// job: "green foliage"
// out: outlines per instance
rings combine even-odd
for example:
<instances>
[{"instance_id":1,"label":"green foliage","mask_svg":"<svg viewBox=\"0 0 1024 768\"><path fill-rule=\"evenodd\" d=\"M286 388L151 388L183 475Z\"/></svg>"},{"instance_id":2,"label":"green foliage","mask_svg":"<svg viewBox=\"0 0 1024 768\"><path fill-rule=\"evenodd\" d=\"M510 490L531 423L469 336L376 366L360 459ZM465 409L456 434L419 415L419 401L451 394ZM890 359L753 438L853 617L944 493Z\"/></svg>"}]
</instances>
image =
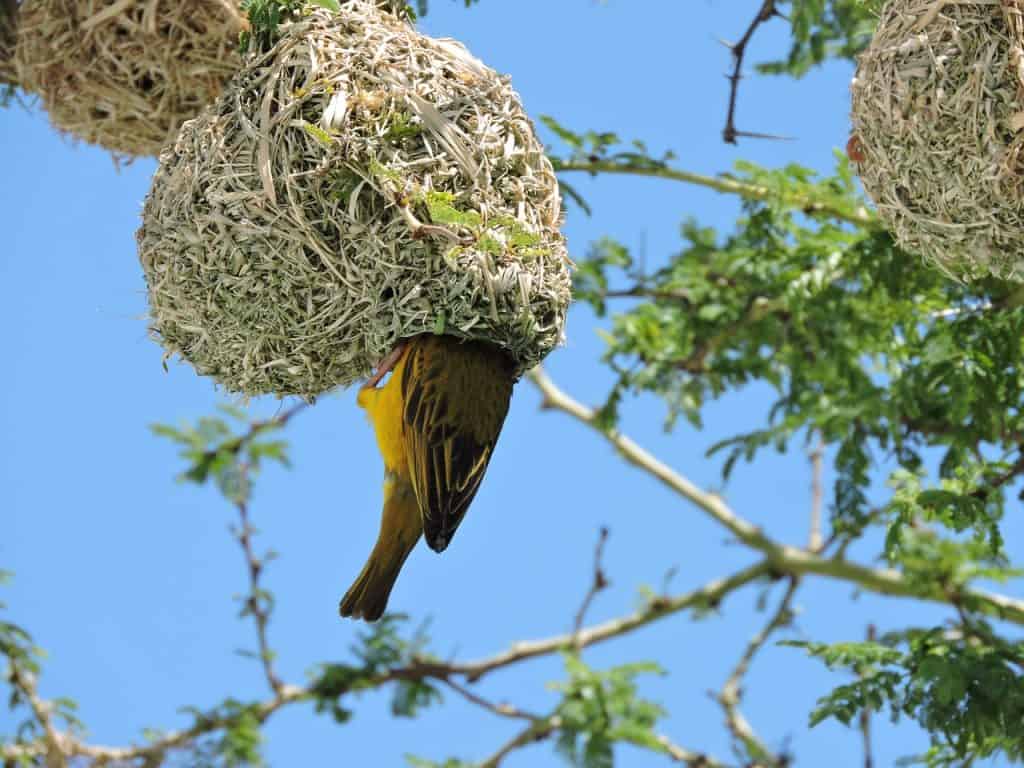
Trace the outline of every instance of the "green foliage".
<instances>
[{"instance_id":1,"label":"green foliage","mask_svg":"<svg viewBox=\"0 0 1024 768\"><path fill-rule=\"evenodd\" d=\"M151 429L156 435L167 438L181 446L180 455L190 466L178 476L179 481L202 485L212 478L224 497L233 503L247 503L251 493L251 475L259 470L266 459L289 467L286 441L265 439L283 426L283 421L273 419L265 421L251 420L239 409L221 405L220 410L234 421L247 425L246 432L237 435L225 419L204 416L194 425L187 425L177 428L162 424L151 425Z\"/></svg>"},{"instance_id":2,"label":"green foliage","mask_svg":"<svg viewBox=\"0 0 1024 768\"><path fill-rule=\"evenodd\" d=\"M788 0L779 3L779 10L791 23L792 41L790 49L785 59L760 64L757 68L762 73L787 75L799 77L829 58L852 59L867 46L875 27L882 0Z\"/></svg>"},{"instance_id":3,"label":"green foliage","mask_svg":"<svg viewBox=\"0 0 1024 768\"><path fill-rule=\"evenodd\" d=\"M279 36L278 29L281 23L299 16L305 8L316 6L335 12L340 10L339 0L241 0L241 9L248 17L251 28L240 35L240 46L243 53L253 47L261 51L269 50L276 42Z\"/></svg>"},{"instance_id":4,"label":"green foliage","mask_svg":"<svg viewBox=\"0 0 1024 768\"><path fill-rule=\"evenodd\" d=\"M888 707L894 719L904 715L914 719L932 735L932 749L919 760L931 766L962 764L966 760L1002 755L1015 762L1024 758L1024 680L1019 673L1024 662L1024 645L1000 641L986 623L969 620L956 629L909 630L884 637L881 642L827 644L793 641L783 644L800 647L832 668L846 668L859 675L856 681L840 686L819 700L810 718L811 726L831 717L850 726L864 709L875 711Z\"/></svg>"},{"instance_id":5,"label":"green foliage","mask_svg":"<svg viewBox=\"0 0 1024 768\"><path fill-rule=\"evenodd\" d=\"M184 708L184 712L193 716L193 728L213 730L217 735L198 743L190 756L189 763L193 768L259 768L265 765L260 749L263 743L261 728L264 720L258 703L244 703L230 697L212 710L204 712L194 708Z\"/></svg>"},{"instance_id":6,"label":"green foliage","mask_svg":"<svg viewBox=\"0 0 1024 768\"><path fill-rule=\"evenodd\" d=\"M614 132L586 131L582 133L574 132L549 115L540 115L539 120L565 144L570 152L564 156L551 155L550 159L556 171L564 169L567 165L581 163L606 163L640 172L668 169L668 163L675 159L675 152L667 151L658 156L652 155L644 141L634 140L627 144ZM560 177L559 182L563 197L575 203L589 216L592 212L590 206L575 188Z\"/></svg>"},{"instance_id":7,"label":"green foliage","mask_svg":"<svg viewBox=\"0 0 1024 768\"><path fill-rule=\"evenodd\" d=\"M563 654L568 681L550 685L562 694L562 699L554 712L560 720L560 729L556 744L557 751L572 765L581 768L610 768L613 764L613 745L617 742L625 742L660 753L666 750L654 731L657 721L666 714L660 706L639 697L636 679L641 674L663 674L660 667L653 663L636 663L617 666L605 671L597 671L586 665L577 654L567 652Z\"/></svg>"},{"instance_id":8,"label":"green foliage","mask_svg":"<svg viewBox=\"0 0 1024 768\"><path fill-rule=\"evenodd\" d=\"M597 241L577 273L576 296L605 316L612 298L640 299L611 319L605 359L619 376L601 416L613 425L617 404L625 392L651 392L667 403L669 428L680 416L699 428L706 403L761 381L775 393L765 424L722 441L709 450L724 455L723 473L727 479L739 459L751 460L766 447L782 451L816 431L837 448L832 518L841 533L852 535L874 521L900 527L915 519L937 522L955 531L971 530L997 554L1001 545L996 524L1003 512L1005 486L1022 468L1018 444L1024 433L1024 417L1015 406L1024 397L1024 312L1012 302L1014 287L994 280L968 286L955 283L895 247L888 235L872 227L850 227L864 209L842 156L834 176L821 179L797 165L771 172L748 164L739 165L735 179L771 191L766 200L745 202L736 231L726 236L690 220L683 225L684 248L656 270L646 272L625 246L609 240ZM866 493L874 460L885 453L901 470L892 483L905 489L884 507L870 507ZM906 478L919 476L929 450L939 451L939 476L934 484L907 486Z\"/></svg>"},{"instance_id":9,"label":"green foliage","mask_svg":"<svg viewBox=\"0 0 1024 768\"><path fill-rule=\"evenodd\" d=\"M414 717L423 709L441 701L441 694L425 675L391 676L394 669L408 669L428 660L425 650L428 640L424 624L407 640L398 631L407 618L399 614L388 614L366 631L359 633L358 644L350 648L355 663L333 663L321 665L314 673L310 689L318 713L329 712L337 723L345 723L352 717L352 711L341 702L345 695L377 687L382 680L393 680L395 684L391 704L392 715L404 717Z\"/></svg>"}]
</instances>

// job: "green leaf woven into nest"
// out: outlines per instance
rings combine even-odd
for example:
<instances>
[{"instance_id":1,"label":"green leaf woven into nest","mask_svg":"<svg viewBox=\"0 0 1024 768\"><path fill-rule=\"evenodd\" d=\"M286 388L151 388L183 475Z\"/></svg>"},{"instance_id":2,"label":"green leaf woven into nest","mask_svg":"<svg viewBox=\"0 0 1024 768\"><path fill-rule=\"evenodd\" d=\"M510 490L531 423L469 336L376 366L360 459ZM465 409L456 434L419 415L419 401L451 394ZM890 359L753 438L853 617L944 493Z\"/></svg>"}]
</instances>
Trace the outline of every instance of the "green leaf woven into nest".
<instances>
[{"instance_id":1,"label":"green leaf woven into nest","mask_svg":"<svg viewBox=\"0 0 1024 768\"><path fill-rule=\"evenodd\" d=\"M570 294L569 262L560 227L558 180L511 85L451 41L432 40L368 2L345 2L338 12L307 8L298 19L281 21L279 42L264 54L254 53L221 99L184 127L174 145L163 152L138 237L149 293L153 330L169 354L178 354L234 392L311 396L364 377L400 338L430 331L486 340L507 349L525 371L561 342Z\"/></svg>"}]
</instances>

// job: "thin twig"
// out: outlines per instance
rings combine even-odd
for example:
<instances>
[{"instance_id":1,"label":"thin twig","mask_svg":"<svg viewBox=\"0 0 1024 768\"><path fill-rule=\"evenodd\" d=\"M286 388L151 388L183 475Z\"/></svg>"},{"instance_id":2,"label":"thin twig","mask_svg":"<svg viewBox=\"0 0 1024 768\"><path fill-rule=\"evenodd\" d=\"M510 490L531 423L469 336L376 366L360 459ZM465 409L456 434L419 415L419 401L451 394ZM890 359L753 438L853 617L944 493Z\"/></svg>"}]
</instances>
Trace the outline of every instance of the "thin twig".
<instances>
[{"instance_id":1,"label":"thin twig","mask_svg":"<svg viewBox=\"0 0 1024 768\"><path fill-rule=\"evenodd\" d=\"M747 755L757 763L778 766L789 765L790 759L784 754L775 754L758 736L740 710L743 693L742 684L754 658L775 631L789 624L792 619L792 602L800 583L799 577L791 577L787 590L769 620L748 644L743 654L730 674L717 698L725 714L726 724L737 743L742 744Z\"/></svg>"},{"instance_id":2,"label":"thin twig","mask_svg":"<svg viewBox=\"0 0 1024 768\"><path fill-rule=\"evenodd\" d=\"M68 753L65 747L65 739L53 722L51 715L54 707L52 703L41 698L38 693L35 675L24 669L13 659L9 659L9 679L11 684L26 700L38 725L42 728L46 745L45 754L47 768L64 768L67 764Z\"/></svg>"},{"instance_id":3,"label":"thin twig","mask_svg":"<svg viewBox=\"0 0 1024 768\"><path fill-rule=\"evenodd\" d=\"M494 703L448 677L442 677L441 682L472 703L502 717L527 720L532 723L544 719L543 716L523 710L505 703Z\"/></svg>"},{"instance_id":4,"label":"thin twig","mask_svg":"<svg viewBox=\"0 0 1024 768\"><path fill-rule=\"evenodd\" d=\"M574 625L573 635L577 636L582 630L587 611L598 592L606 588L609 584L604 572L602 563L604 547L608 537L609 532L607 527L601 526L595 552L592 582L576 615Z\"/></svg>"},{"instance_id":5,"label":"thin twig","mask_svg":"<svg viewBox=\"0 0 1024 768\"><path fill-rule=\"evenodd\" d=\"M634 613L584 629L577 633L562 634L539 640L516 643L506 650L480 660L450 663L415 661L407 666L390 669L370 679L360 681L360 690L378 688L398 680L420 680L433 679L450 682L457 676L468 682L478 680L490 672L566 649L598 644L629 633L641 627L690 608L718 605L730 593L770 573L773 566L765 559L726 578L712 581L697 589L671 597L657 597ZM150 760L157 764L168 752L189 747L205 735L216 732L231 725L230 717L214 711L197 717L195 725L188 729L166 733L162 737L143 745L124 747L86 744L71 733L59 734L68 756L79 756L112 763ZM254 706L254 713L263 723L284 706L314 698L312 688L284 684L275 696ZM0 746L0 757L11 760L32 759L45 753L45 745L35 742ZM720 765L709 759L703 765L714 768ZM457 690L461 693L467 689L457 683ZM505 705L493 705L499 710Z\"/></svg>"},{"instance_id":6,"label":"thin twig","mask_svg":"<svg viewBox=\"0 0 1024 768\"><path fill-rule=\"evenodd\" d=\"M819 552L823 549L822 520L823 488L822 483L824 444L823 438L820 432L816 432L813 438L814 445L809 455L812 470L811 489L811 502L810 525L808 545L808 549L813 552Z\"/></svg>"},{"instance_id":7,"label":"thin twig","mask_svg":"<svg viewBox=\"0 0 1024 768\"><path fill-rule=\"evenodd\" d=\"M498 768L506 757L512 752L548 738L561 726L561 720L556 714L532 724L523 730L503 745L491 756L479 764L481 768Z\"/></svg>"},{"instance_id":8,"label":"thin twig","mask_svg":"<svg viewBox=\"0 0 1024 768\"><path fill-rule=\"evenodd\" d=\"M616 429L606 430L595 416L595 412L572 398L555 385L539 367L527 374L543 395L542 407L562 411L599 433L612 445L623 459L655 478L675 493L693 504L735 536L740 542L762 553L777 571L791 575L815 574L850 583L870 592L894 596L914 597L924 601L950 605L954 598L969 602L976 611L1024 626L1024 601L984 590L963 587L952 594L941 585L911 580L898 571L890 568L872 568L838 557L823 557L806 549L790 546L773 540L762 529L736 513L717 495L703 490L668 466Z\"/></svg>"},{"instance_id":9,"label":"thin twig","mask_svg":"<svg viewBox=\"0 0 1024 768\"><path fill-rule=\"evenodd\" d=\"M568 161L558 160L556 167L557 172L577 172L617 174L657 178L692 184L751 200L782 200L809 215L821 215L856 225L874 228L880 226L878 220L866 207L860 206L853 210L833 206L799 196L781 194L776 190L760 185L720 176L710 176L665 166L638 166L606 160L582 161Z\"/></svg>"},{"instance_id":10,"label":"thin twig","mask_svg":"<svg viewBox=\"0 0 1024 768\"><path fill-rule=\"evenodd\" d=\"M242 501L235 503L240 517L241 524L235 535L244 553L249 579L249 593L245 599L246 610L253 618L256 627L260 659L263 667L266 679L276 697L281 695L284 684L276 672L273 662L273 652L269 644L267 627L269 623L271 610L265 597L265 593L260 584L265 559L259 558L255 553L252 541L254 530L250 522L247 502Z\"/></svg>"},{"instance_id":11,"label":"thin twig","mask_svg":"<svg viewBox=\"0 0 1024 768\"><path fill-rule=\"evenodd\" d=\"M743 35L738 42L728 45L733 59L733 68L731 74L727 76L730 84L730 90L726 121L722 136L725 142L735 145L738 137L742 136L755 138L782 138L757 133L740 131L735 128L735 116L739 84L742 79L742 68L747 46L759 26L777 16L776 0L763 0L760 8Z\"/></svg>"},{"instance_id":12,"label":"thin twig","mask_svg":"<svg viewBox=\"0 0 1024 768\"><path fill-rule=\"evenodd\" d=\"M873 768L874 764L871 737L871 713L870 709L866 708L860 714L860 726L864 756L864 768ZM872 623L867 626L866 639L870 642L874 642L876 638L876 628Z\"/></svg>"}]
</instances>

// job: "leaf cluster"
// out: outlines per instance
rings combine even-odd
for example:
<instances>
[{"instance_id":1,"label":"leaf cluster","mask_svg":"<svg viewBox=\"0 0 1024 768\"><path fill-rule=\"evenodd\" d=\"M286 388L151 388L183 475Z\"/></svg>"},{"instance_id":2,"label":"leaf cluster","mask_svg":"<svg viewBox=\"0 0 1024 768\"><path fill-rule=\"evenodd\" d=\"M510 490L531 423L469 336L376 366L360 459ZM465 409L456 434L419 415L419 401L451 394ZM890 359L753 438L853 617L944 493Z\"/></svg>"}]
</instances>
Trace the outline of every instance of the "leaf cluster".
<instances>
[{"instance_id":1,"label":"leaf cluster","mask_svg":"<svg viewBox=\"0 0 1024 768\"><path fill-rule=\"evenodd\" d=\"M566 652L563 657L568 680L549 686L562 694L562 699L554 712L560 722L556 749L570 764L579 768L610 768L613 764L613 744L623 742L664 754L665 748L653 729L665 712L662 707L639 696L636 678L643 674L664 674L656 663L646 662L621 665L605 671L595 670L585 664L576 653Z\"/></svg>"},{"instance_id":2,"label":"leaf cluster","mask_svg":"<svg viewBox=\"0 0 1024 768\"><path fill-rule=\"evenodd\" d=\"M195 425L186 424L178 428L163 424L152 425L151 429L156 435L170 439L181 447L180 455L189 465L178 477L179 482L188 482L201 485L212 479L224 497L235 504L248 502L251 492L251 475L260 469L264 461L269 460L288 467L287 441L267 438L284 426L283 419L252 420L240 409L230 406L220 406L220 410L232 420L246 427L245 431L237 432L227 420L217 417L201 417Z\"/></svg>"},{"instance_id":3,"label":"leaf cluster","mask_svg":"<svg viewBox=\"0 0 1024 768\"><path fill-rule=\"evenodd\" d=\"M958 765L975 759L1002 755L1015 762L1024 758L1024 679L1020 676L1024 660L1024 644L1001 641L985 623L971 619L958 628L913 629L887 635L877 642L826 644L807 642L789 642L783 644L801 647L833 669L848 669L858 676L855 681L839 686L819 700L809 719L812 726L830 717L850 726L863 710L876 711L887 707L894 721L902 716L914 719L931 734L932 748L918 760L930 766Z\"/></svg>"},{"instance_id":4,"label":"leaf cluster","mask_svg":"<svg viewBox=\"0 0 1024 768\"><path fill-rule=\"evenodd\" d=\"M850 536L875 521L900 527L916 519L935 521L955 531L971 530L998 552L1001 542L996 525L1003 512L1005 490L1024 469L1020 447L1024 439L1024 315L1015 286L992 280L970 285L957 284L896 247L888 235L871 225L852 227L847 221L863 207L844 157L833 176L821 178L799 165L772 170L741 163L734 178L771 193L745 203L735 231L725 235L691 220L682 225L683 248L652 271L625 246L609 239L596 242L577 272L576 295L603 317L614 299L628 304L610 318L605 359L619 377L600 414L604 426L614 425L624 392L652 392L667 403L669 429L681 417L700 428L707 403L755 384L766 385L772 396L765 423L715 444L708 453L724 455L723 472L727 479L739 459L751 460L767 447L781 451L816 432L835 447L836 478L832 507L833 525ZM900 472L894 484L922 473L933 456L939 476L880 507L869 504L867 492L878 460L892 461Z\"/></svg>"},{"instance_id":5,"label":"leaf cluster","mask_svg":"<svg viewBox=\"0 0 1024 768\"><path fill-rule=\"evenodd\" d=\"M780 13L791 24L791 45L786 58L758 64L757 71L768 74L783 74L799 78L814 67L831 58L851 60L868 45L876 24L882 0L787 0L778 4Z\"/></svg>"},{"instance_id":6,"label":"leaf cluster","mask_svg":"<svg viewBox=\"0 0 1024 768\"><path fill-rule=\"evenodd\" d=\"M423 709L441 701L441 693L426 675L408 674L397 677L394 670L412 670L429 659L425 651L429 640L424 624L408 639L401 636L400 629L407 617L400 614L387 614L369 630L359 633L357 644L350 649L355 663L331 663L322 665L314 672L310 690L318 713L329 712L336 722L345 724L352 716L352 711L342 703L343 696L378 687L383 679L394 681L391 705L392 714L399 717L415 717Z\"/></svg>"}]
</instances>

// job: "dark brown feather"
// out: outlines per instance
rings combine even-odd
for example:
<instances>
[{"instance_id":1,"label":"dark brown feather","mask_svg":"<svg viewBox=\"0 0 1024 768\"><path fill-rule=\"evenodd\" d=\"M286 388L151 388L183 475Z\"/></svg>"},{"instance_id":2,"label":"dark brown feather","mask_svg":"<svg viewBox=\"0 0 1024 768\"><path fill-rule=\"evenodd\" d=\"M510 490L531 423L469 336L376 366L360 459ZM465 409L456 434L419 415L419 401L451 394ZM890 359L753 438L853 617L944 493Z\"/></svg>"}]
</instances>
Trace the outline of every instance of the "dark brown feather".
<instances>
[{"instance_id":1,"label":"dark brown feather","mask_svg":"<svg viewBox=\"0 0 1024 768\"><path fill-rule=\"evenodd\" d=\"M411 347L402 379L404 436L412 483L423 519L424 534L429 546L438 553L446 548L479 488L507 414L514 381L514 367L509 357L500 349L482 342L462 342L453 337L424 335L410 340Z\"/></svg>"}]
</instances>

